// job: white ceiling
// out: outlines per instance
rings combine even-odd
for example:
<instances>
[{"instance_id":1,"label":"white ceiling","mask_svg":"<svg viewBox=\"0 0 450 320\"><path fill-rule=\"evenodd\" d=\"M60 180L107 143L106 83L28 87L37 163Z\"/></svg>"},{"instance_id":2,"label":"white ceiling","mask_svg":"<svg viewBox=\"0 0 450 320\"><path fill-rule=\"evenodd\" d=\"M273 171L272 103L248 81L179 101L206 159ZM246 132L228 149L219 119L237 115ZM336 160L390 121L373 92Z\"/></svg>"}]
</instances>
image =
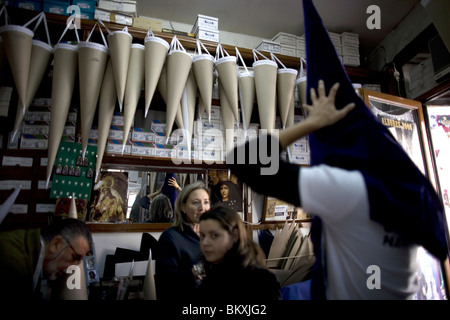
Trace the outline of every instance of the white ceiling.
<instances>
[{"instance_id":1,"label":"white ceiling","mask_svg":"<svg viewBox=\"0 0 450 320\"><path fill-rule=\"evenodd\" d=\"M272 39L279 31L299 35L304 34L302 0L137 0L138 14L144 16L193 25L198 14L217 17L219 22L219 29L225 31L245 34L266 39ZM353 32L360 34L360 44L369 48L374 47L405 18L420 0L315 0L314 3L328 31L339 33L346 32ZM381 30L369 30L365 24L370 14L365 12L370 4L379 6L381 13Z\"/></svg>"}]
</instances>

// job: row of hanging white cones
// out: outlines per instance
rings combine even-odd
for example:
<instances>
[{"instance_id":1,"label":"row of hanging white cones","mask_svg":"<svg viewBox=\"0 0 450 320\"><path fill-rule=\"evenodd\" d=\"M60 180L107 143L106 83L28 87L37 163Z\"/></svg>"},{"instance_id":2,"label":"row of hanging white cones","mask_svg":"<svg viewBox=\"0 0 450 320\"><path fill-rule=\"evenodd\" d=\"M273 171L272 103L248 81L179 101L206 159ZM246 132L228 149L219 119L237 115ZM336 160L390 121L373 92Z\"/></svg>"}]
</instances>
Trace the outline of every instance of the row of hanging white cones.
<instances>
[{"instance_id":1,"label":"row of hanging white cones","mask_svg":"<svg viewBox=\"0 0 450 320\"><path fill-rule=\"evenodd\" d=\"M22 26L5 24L0 30L3 44L0 48L4 49L9 62L19 97L15 126L12 136L16 134L53 54L52 104L48 150L47 183L48 187L71 101L77 75L79 79L81 123L81 141L84 158L94 117L98 106L98 141L95 182L97 182L115 107L117 100L124 117L123 149L126 143L143 86L145 90L145 118L157 88L166 104L166 135L168 139L172 132L174 122L184 133L190 147L198 90L200 115L206 110L209 122L215 77L219 80L219 96L224 129L232 129L241 115L244 131L248 128L254 104L257 100L261 129L274 130L277 99L283 128L293 125L294 113L294 89L298 86L301 102L305 102L306 78L303 74L303 58L300 62L300 75L296 69L287 68L272 54L270 59L253 49L254 63L250 72L236 47L236 56L230 56L218 43L215 58L198 39L197 47L193 55L186 51L175 35L170 43L148 31L143 44L133 43L133 38L126 27L122 30L111 32L101 20L97 21L85 41L79 41L78 34L74 27L78 43L74 45L60 42L71 25L69 21L57 44L52 49L44 12ZM49 45L33 39L34 32L26 27L34 20L38 20L35 30L40 22L44 21ZM98 25L103 43L90 42L91 35ZM226 139L226 152L233 148L233 139ZM238 58L242 62L245 72L239 72ZM108 32L106 39L101 26ZM258 60L258 54L265 59ZM239 102L242 111L239 115ZM283 67L278 69L278 63Z\"/></svg>"}]
</instances>

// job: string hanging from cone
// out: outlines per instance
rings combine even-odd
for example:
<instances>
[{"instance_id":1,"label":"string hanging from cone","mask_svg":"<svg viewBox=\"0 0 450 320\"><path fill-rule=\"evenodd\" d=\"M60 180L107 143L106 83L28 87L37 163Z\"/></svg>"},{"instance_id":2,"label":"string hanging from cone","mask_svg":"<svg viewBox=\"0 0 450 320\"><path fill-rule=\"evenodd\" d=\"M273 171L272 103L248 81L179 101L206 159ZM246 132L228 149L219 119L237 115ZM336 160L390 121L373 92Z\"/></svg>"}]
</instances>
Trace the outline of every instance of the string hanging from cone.
<instances>
[{"instance_id":1,"label":"string hanging from cone","mask_svg":"<svg viewBox=\"0 0 450 320\"><path fill-rule=\"evenodd\" d=\"M252 114L253 109L255 100L255 86L254 75L253 71L249 71L237 47L236 48L236 55L240 60L243 66L244 66L245 72L239 72L239 98L241 109L242 122L245 136L246 136Z\"/></svg>"}]
</instances>

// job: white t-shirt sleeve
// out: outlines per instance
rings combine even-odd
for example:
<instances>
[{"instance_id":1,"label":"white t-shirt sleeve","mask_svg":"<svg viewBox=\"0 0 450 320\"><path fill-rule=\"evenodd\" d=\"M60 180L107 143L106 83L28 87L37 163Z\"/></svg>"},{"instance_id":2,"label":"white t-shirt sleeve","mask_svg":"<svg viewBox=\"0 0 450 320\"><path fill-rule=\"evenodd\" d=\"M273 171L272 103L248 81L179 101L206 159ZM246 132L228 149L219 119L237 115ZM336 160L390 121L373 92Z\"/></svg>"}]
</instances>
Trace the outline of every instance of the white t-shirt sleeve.
<instances>
[{"instance_id":1,"label":"white t-shirt sleeve","mask_svg":"<svg viewBox=\"0 0 450 320\"><path fill-rule=\"evenodd\" d=\"M360 171L351 171L325 165L319 165L317 166L302 168L299 177L299 182L300 198L303 209L307 212L329 221L337 221L344 218L356 210L360 210L362 202L368 204L368 198L364 178Z\"/></svg>"}]
</instances>

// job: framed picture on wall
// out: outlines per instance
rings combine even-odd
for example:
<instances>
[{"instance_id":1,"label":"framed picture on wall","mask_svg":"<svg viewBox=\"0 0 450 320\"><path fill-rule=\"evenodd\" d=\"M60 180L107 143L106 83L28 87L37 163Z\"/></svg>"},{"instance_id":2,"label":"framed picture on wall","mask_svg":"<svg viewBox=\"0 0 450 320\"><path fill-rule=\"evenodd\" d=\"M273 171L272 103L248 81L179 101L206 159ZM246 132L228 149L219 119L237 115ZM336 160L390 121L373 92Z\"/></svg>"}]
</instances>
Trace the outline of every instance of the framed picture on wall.
<instances>
[{"instance_id":1,"label":"framed picture on wall","mask_svg":"<svg viewBox=\"0 0 450 320\"><path fill-rule=\"evenodd\" d=\"M233 209L240 213L244 213L243 206L243 190L242 185L234 174L230 174L228 170L208 170L208 186L211 191L211 203L214 204L218 203L222 203L229 206Z\"/></svg>"}]
</instances>

